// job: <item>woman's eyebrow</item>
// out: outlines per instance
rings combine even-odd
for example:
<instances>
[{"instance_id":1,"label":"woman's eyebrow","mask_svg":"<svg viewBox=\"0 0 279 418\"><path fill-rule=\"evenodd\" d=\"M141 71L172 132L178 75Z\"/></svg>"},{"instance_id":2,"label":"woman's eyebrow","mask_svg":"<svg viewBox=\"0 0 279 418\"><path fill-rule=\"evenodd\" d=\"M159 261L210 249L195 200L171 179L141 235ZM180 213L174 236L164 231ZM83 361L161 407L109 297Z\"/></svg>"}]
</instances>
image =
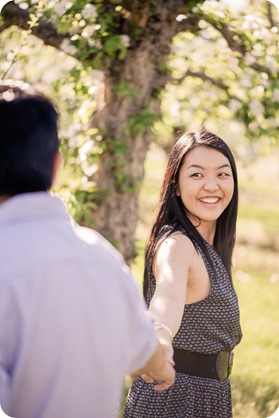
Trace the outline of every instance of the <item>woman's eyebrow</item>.
<instances>
[{"instance_id":1,"label":"woman's eyebrow","mask_svg":"<svg viewBox=\"0 0 279 418\"><path fill-rule=\"evenodd\" d=\"M204 170L204 167L201 166L197 164L192 164L188 166L187 169L196 168L198 168ZM219 169L217 170L224 168L231 168L230 164L226 163L216 168Z\"/></svg>"},{"instance_id":2,"label":"woman's eyebrow","mask_svg":"<svg viewBox=\"0 0 279 418\"><path fill-rule=\"evenodd\" d=\"M204 170L205 169L201 166L196 164L192 164L188 166L187 169L194 168L199 168Z\"/></svg>"},{"instance_id":3,"label":"woman's eyebrow","mask_svg":"<svg viewBox=\"0 0 279 418\"><path fill-rule=\"evenodd\" d=\"M224 164L219 167L218 168L218 169L225 168L231 168L230 164L226 163L227 164Z\"/></svg>"}]
</instances>

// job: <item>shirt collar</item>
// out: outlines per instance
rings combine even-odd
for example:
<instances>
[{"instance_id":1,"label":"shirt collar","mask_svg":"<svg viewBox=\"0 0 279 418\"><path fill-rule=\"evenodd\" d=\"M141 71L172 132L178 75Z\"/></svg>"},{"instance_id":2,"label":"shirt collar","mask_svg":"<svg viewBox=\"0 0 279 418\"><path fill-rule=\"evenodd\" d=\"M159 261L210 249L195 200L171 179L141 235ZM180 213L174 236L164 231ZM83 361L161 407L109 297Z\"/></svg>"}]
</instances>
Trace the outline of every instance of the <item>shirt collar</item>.
<instances>
[{"instance_id":1,"label":"shirt collar","mask_svg":"<svg viewBox=\"0 0 279 418\"><path fill-rule=\"evenodd\" d=\"M0 223L13 223L19 221L30 220L38 218L58 217L70 219L67 208L61 198L48 192L35 192L31 193L25 193L13 196L0 204Z\"/></svg>"}]
</instances>

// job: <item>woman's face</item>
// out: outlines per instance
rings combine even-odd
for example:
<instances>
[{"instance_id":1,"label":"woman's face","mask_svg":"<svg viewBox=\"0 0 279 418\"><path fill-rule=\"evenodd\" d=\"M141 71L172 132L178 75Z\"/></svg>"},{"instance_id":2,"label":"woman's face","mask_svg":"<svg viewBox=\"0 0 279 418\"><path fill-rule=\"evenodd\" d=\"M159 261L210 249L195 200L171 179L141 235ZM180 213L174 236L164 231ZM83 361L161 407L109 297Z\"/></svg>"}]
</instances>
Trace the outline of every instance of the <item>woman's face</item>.
<instances>
[{"instance_id":1,"label":"woman's face","mask_svg":"<svg viewBox=\"0 0 279 418\"><path fill-rule=\"evenodd\" d=\"M216 222L219 217L228 205L233 195L234 187L234 181L230 163L228 159L220 152L212 148L205 146L199 146L189 151L185 156L181 167L179 173L177 189L177 193L181 198L184 205L189 212L188 216L192 222L196 223L196 218L199 218L202 223L207 222Z\"/></svg>"}]
</instances>

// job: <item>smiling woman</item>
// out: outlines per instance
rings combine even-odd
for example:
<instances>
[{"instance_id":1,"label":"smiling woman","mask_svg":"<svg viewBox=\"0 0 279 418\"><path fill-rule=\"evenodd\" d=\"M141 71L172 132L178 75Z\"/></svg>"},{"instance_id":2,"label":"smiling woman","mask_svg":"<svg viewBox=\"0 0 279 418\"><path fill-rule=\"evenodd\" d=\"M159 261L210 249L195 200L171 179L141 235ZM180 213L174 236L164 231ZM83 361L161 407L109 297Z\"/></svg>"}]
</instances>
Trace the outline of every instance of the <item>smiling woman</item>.
<instances>
[{"instance_id":1,"label":"smiling woman","mask_svg":"<svg viewBox=\"0 0 279 418\"><path fill-rule=\"evenodd\" d=\"M238 187L236 167L232 153L224 141L210 132L204 130L184 135L175 144L170 154L161 190L159 205L147 247L144 283L144 294L151 313L155 320L159 339L165 346L166 353L170 361L174 358L176 373L175 385L159 395L153 390L154 384L144 376L133 383L129 392L126 405L125 418L175 418L179 416L211 418L228 418L232 417L231 393L229 377L232 366L233 350L243 337L240 326L238 302L231 278L231 259L234 246L238 197Z\"/></svg>"},{"instance_id":2,"label":"smiling woman","mask_svg":"<svg viewBox=\"0 0 279 418\"><path fill-rule=\"evenodd\" d=\"M197 224L197 228L200 234L211 244L213 244L217 220L228 205L232 198L234 187L234 181L230 164L228 158L215 149L204 146L194 148L187 153L184 158L179 172L177 188L176 189L176 195L180 197L185 208L187 209L188 217L194 225Z\"/></svg>"}]
</instances>

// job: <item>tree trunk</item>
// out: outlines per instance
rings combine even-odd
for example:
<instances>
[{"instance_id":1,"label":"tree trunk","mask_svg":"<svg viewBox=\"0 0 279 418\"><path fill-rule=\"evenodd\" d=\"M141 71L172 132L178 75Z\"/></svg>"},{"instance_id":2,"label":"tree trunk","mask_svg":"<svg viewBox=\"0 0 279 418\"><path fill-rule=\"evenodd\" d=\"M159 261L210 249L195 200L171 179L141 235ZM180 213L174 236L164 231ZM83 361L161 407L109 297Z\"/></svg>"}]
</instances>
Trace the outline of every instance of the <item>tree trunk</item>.
<instances>
[{"instance_id":1,"label":"tree trunk","mask_svg":"<svg viewBox=\"0 0 279 418\"><path fill-rule=\"evenodd\" d=\"M98 128L105 134L116 139L124 140L127 148L122 156L126 166L115 169L119 156L110 149L103 153L94 179L99 190L107 190L105 197L92 216L97 230L115 244L129 264L135 256L134 244L136 227L138 216L138 200L140 187L144 172L144 162L149 145L152 140L151 125L146 128L139 129L127 128L132 119L140 115L142 111L147 111L151 114L160 115L160 91L166 84L169 73L160 69L160 64L165 63L170 51L172 38L177 30L174 19L161 11L160 19L156 21L149 19L141 45L130 51L124 61L119 61L114 65L110 65L110 70L105 79L103 96L100 100L103 108L97 110L93 116L92 122L93 126ZM127 97L116 93L118 83L128 83L132 94ZM123 174L123 188L118 180L119 172Z\"/></svg>"},{"instance_id":2,"label":"tree trunk","mask_svg":"<svg viewBox=\"0 0 279 418\"><path fill-rule=\"evenodd\" d=\"M105 78L105 84L103 94L104 107L93 115L92 124L100 130L104 135L109 137L108 141L121 141L126 149L122 154L114 151L113 144L102 154L95 179L98 189L106 191L105 196L98 208L93 214L93 219L97 230L116 245L128 263L132 261L135 255L134 245L136 225L138 217L138 200L140 187L144 172L144 163L147 151L152 138L150 127L140 129L126 128L132 118L138 116L144 109L153 114L158 115L160 111L160 101L156 94L158 87L158 83L160 79L160 87L164 86L163 76L158 74L152 55L152 45L146 41L142 49L130 54L119 68ZM115 92L115 88L122 81L128 81L131 89L139 92L136 97L122 97Z\"/></svg>"}]
</instances>

